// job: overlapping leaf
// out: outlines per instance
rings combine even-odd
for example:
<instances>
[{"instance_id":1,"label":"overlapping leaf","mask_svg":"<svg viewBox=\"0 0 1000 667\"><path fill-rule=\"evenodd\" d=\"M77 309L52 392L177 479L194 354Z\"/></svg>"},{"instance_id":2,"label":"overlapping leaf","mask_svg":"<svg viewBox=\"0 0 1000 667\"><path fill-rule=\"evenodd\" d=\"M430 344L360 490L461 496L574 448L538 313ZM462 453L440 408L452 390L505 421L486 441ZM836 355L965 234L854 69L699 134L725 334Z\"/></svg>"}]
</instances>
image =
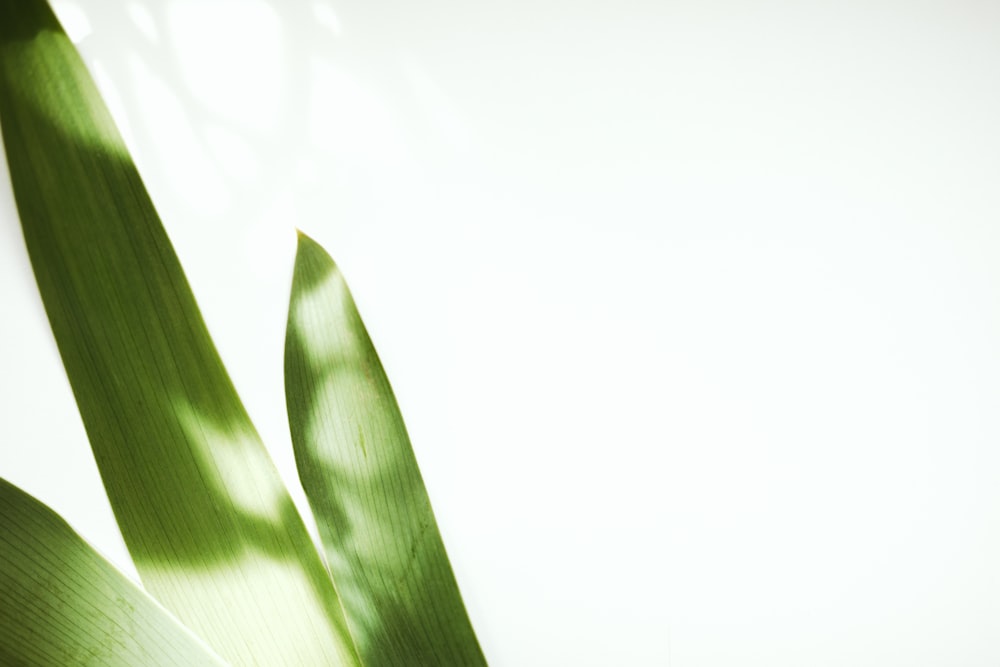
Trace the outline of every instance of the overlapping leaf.
<instances>
[{"instance_id":1,"label":"overlapping leaf","mask_svg":"<svg viewBox=\"0 0 1000 667\"><path fill-rule=\"evenodd\" d=\"M0 119L14 193L29 254L48 317L115 514L146 589L226 659L242 664L282 665L349 664L357 659L337 596L326 571L215 350L178 261L137 172L79 56L42 0L0 0Z\"/></svg>"},{"instance_id":2,"label":"overlapping leaf","mask_svg":"<svg viewBox=\"0 0 1000 667\"><path fill-rule=\"evenodd\" d=\"M222 661L142 590L115 569L49 508L5 480L0 479L0 654L0 665L101 665L111 667L155 666L192 667L223 665Z\"/></svg>"},{"instance_id":3,"label":"overlapping leaf","mask_svg":"<svg viewBox=\"0 0 1000 667\"><path fill-rule=\"evenodd\" d=\"M285 349L286 400L300 478L318 522L332 576L341 594L362 659L368 664L473 665L485 662L467 616L393 392L340 272L325 251L307 236L300 235L295 267Z\"/></svg>"}]
</instances>

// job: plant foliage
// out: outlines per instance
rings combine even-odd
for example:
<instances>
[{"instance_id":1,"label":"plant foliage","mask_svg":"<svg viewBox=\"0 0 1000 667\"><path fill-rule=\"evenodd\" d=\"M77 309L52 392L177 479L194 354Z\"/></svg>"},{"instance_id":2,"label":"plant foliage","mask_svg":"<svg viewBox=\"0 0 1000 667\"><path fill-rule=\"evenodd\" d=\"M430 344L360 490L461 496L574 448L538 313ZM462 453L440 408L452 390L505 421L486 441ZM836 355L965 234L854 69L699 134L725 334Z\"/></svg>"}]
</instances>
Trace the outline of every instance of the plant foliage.
<instances>
[{"instance_id":1,"label":"plant foliage","mask_svg":"<svg viewBox=\"0 0 1000 667\"><path fill-rule=\"evenodd\" d=\"M484 661L462 603L394 397L344 283L329 257L312 241L300 236L286 346L286 396L300 478L319 522L326 557L317 551L215 349L179 262L136 169L84 65L45 1L0 0L0 120L14 194L28 251L48 318L111 504L147 595L129 584L48 509L5 482L0 488L0 587L7 613L0 613L0 656L18 656L30 664L46 664L45 645L78 657L59 663L210 664L219 657L234 664L289 665L477 664ZM39 589L55 595L27 610ZM96 618L79 611L88 606L101 610Z\"/></svg>"}]
</instances>

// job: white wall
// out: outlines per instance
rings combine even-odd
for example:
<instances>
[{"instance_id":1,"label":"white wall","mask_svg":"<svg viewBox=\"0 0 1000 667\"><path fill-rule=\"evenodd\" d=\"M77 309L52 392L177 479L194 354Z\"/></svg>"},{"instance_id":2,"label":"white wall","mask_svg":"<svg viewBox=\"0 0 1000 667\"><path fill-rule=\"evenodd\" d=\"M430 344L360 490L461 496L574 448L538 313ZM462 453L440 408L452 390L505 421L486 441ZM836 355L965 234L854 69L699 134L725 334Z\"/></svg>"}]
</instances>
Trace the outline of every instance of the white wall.
<instances>
[{"instance_id":1,"label":"white wall","mask_svg":"<svg viewBox=\"0 0 1000 667\"><path fill-rule=\"evenodd\" d=\"M281 386L282 342L296 225L323 243L343 267L397 393L467 603L488 657L497 665L983 666L1000 664L1000 135L1000 5L989 2L697 2L514 0L125 2L66 0L56 4L118 117L234 380L286 477L295 485ZM7 181L0 190L0 474L49 503L116 562L129 569L34 287Z\"/></svg>"}]
</instances>

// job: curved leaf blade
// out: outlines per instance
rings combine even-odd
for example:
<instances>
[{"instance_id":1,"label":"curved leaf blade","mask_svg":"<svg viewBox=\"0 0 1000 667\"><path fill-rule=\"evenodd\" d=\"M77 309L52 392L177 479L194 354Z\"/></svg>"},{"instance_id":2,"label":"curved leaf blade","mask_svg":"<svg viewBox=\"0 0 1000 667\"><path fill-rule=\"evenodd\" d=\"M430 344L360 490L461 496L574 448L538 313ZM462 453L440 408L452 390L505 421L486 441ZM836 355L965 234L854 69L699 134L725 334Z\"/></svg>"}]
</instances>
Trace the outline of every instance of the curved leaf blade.
<instances>
[{"instance_id":1,"label":"curved leaf blade","mask_svg":"<svg viewBox=\"0 0 1000 667\"><path fill-rule=\"evenodd\" d=\"M237 663L274 665L353 664L357 658L337 596L322 561L241 402L213 344L177 258L132 161L84 65L46 4L39 0L0 0L0 122L24 237L48 317L115 515L146 589L225 658Z\"/></svg>"},{"instance_id":2,"label":"curved leaf blade","mask_svg":"<svg viewBox=\"0 0 1000 667\"><path fill-rule=\"evenodd\" d=\"M5 480L0 479L0 601L0 665L102 665L128 667L135 665L190 667L224 664L201 641L94 550L57 513Z\"/></svg>"},{"instance_id":3,"label":"curved leaf blade","mask_svg":"<svg viewBox=\"0 0 1000 667\"><path fill-rule=\"evenodd\" d=\"M365 664L486 664L463 603L431 507L397 403L380 362L340 272L326 251L300 232L286 336L285 359L286 400L299 475L318 522L331 573L340 592L357 645Z\"/></svg>"}]
</instances>

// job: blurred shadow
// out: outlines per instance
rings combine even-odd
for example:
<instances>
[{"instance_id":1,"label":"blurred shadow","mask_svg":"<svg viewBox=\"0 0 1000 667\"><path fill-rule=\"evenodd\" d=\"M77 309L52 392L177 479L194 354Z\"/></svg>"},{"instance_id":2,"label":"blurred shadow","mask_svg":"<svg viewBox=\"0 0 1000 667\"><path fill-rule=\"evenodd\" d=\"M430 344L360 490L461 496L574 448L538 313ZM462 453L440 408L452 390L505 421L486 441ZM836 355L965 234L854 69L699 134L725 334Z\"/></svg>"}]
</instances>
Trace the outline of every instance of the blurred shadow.
<instances>
[{"instance_id":1,"label":"blurred shadow","mask_svg":"<svg viewBox=\"0 0 1000 667\"><path fill-rule=\"evenodd\" d=\"M276 104L276 116L267 128L248 127L237 124L199 97L177 57L177 53L189 47L172 34L170 15L174 2L140 2L160 37L152 41L124 10L100 11L99 20L92 21L93 31L86 39L86 50L115 81L135 81L138 75L134 67L137 60L163 86L161 91L175 101L185 127L204 151L191 159L207 160L225 195L225 217L232 220L254 220L260 213L261 189L279 193L281 184L293 182L300 170L299 159L311 149L310 126L307 121L311 89L311 59L318 53L328 53L332 50L329 30L316 20L311 3L300 0L284 3L267 0L258 4L269 8L277 20L278 42L259 44L280 65L281 77L277 89L260 88L260 97ZM212 128L220 128L247 147L253 156L267 156L254 176L244 179L234 178L210 148ZM156 147L162 143L162 129L144 120L144 111L149 111L149 101L143 98L141 86L127 85L119 89L132 134L143 147ZM223 35L238 27L238 20L219 18L219 12L204 12L201 21L209 21L207 29ZM220 48L226 48L225 38L220 37ZM169 175L159 181L170 184ZM220 54L205 54L209 58L217 58Z\"/></svg>"}]
</instances>

